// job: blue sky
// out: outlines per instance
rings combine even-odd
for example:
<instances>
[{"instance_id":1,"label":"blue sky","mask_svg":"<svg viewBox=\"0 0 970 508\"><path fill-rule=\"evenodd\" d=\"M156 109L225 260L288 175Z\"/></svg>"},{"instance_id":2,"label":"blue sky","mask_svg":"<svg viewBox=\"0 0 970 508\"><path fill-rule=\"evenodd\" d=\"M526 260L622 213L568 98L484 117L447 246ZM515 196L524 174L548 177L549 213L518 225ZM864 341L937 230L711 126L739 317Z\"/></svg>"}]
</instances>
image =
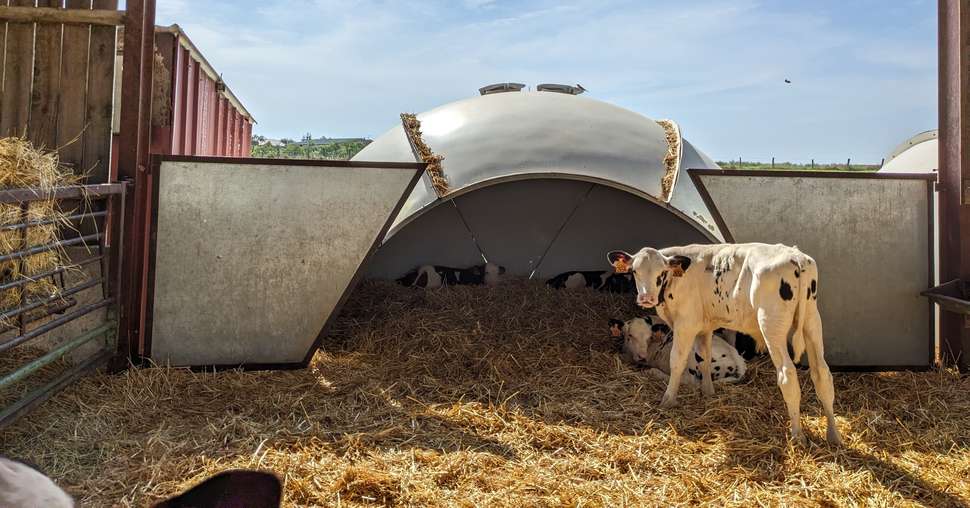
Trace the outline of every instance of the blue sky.
<instances>
[{"instance_id":1,"label":"blue sky","mask_svg":"<svg viewBox=\"0 0 970 508\"><path fill-rule=\"evenodd\" d=\"M590 97L613 103L652 117L676 119L691 142L716 159L845 161L876 162L908 136L937 126L937 16L935 0L780 1L762 0L637 1L633 0L424 0L401 1L355 0L157 0L157 24L179 23L257 119L256 133L272 137L296 137L305 132L333 137L376 136L397 123L400 112L419 112L477 94L477 87L494 82L582 84Z\"/></svg>"}]
</instances>

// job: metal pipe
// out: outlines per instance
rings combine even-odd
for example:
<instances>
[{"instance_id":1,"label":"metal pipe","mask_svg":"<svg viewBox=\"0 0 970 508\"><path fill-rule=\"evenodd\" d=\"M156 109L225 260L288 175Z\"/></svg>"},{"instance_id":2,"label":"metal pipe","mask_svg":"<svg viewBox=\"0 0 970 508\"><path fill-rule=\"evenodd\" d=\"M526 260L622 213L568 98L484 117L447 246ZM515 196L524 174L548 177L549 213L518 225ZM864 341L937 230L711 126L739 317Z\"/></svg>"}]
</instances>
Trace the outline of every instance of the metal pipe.
<instances>
[{"instance_id":1,"label":"metal pipe","mask_svg":"<svg viewBox=\"0 0 970 508\"><path fill-rule=\"evenodd\" d=\"M31 374L61 358L69 352L92 340L105 334L115 328L115 323L109 322L99 327L84 333L52 350L46 354L38 358L18 369L8 374L0 379L0 389L18 382Z\"/></svg>"},{"instance_id":2,"label":"metal pipe","mask_svg":"<svg viewBox=\"0 0 970 508\"><path fill-rule=\"evenodd\" d=\"M100 199L122 192L123 184L114 183L110 184L100 184L57 187L49 190L33 188L25 188L4 190L0 191L0 203L4 204L57 199L79 199L83 198Z\"/></svg>"},{"instance_id":3,"label":"metal pipe","mask_svg":"<svg viewBox=\"0 0 970 508\"><path fill-rule=\"evenodd\" d=\"M84 290L95 286L101 283L101 278L91 278L87 281L50 297L23 304L16 308L4 311L0 315L0 322L3 322L13 317L20 316L29 311L63 298L67 297L80 292Z\"/></svg>"},{"instance_id":4,"label":"metal pipe","mask_svg":"<svg viewBox=\"0 0 970 508\"><path fill-rule=\"evenodd\" d=\"M54 380L31 392L12 405L0 412L0 428L7 426L23 415L78 378L88 370L106 361L108 357L107 351L93 356L68 370Z\"/></svg>"},{"instance_id":5,"label":"metal pipe","mask_svg":"<svg viewBox=\"0 0 970 508\"><path fill-rule=\"evenodd\" d=\"M0 262L24 258L59 248L78 244L93 240L99 240L102 236L101 232L96 234L88 235L67 240L62 240L20 251L0 256Z\"/></svg>"},{"instance_id":6,"label":"metal pipe","mask_svg":"<svg viewBox=\"0 0 970 508\"><path fill-rule=\"evenodd\" d=\"M64 266L48 271L24 277L8 283L0 284L0 292L38 281L44 278L61 274L68 269L79 268L100 260L105 256L99 255L68 266Z\"/></svg>"},{"instance_id":7,"label":"metal pipe","mask_svg":"<svg viewBox=\"0 0 970 508\"><path fill-rule=\"evenodd\" d=\"M32 330L27 333L2 343L0 343L0 353L8 350L18 345L33 339L87 314L94 311L107 306L114 302L114 298L109 298L99 302L82 307L73 313L49 322Z\"/></svg>"},{"instance_id":8,"label":"metal pipe","mask_svg":"<svg viewBox=\"0 0 970 508\"><path fill-rule=\"evenodd\" d=\"M39 221L27 222L19 224L15 224L0 226L0 231L10 231L32 227L65 222L79 219L103 217L108 213L105 211L100 211L96 212L87 212L73 215L60 219L48 219Z\"/></svg>"}]
</instances>

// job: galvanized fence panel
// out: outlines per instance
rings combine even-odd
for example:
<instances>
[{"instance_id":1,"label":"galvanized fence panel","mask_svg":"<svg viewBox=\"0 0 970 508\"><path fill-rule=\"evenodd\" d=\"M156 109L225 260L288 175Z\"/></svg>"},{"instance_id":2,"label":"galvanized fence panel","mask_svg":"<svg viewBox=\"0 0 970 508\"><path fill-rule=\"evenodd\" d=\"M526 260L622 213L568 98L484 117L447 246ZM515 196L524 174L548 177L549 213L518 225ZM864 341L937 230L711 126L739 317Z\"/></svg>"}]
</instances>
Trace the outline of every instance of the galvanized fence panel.
<instances>
[{"instance_id":1,"label":"galvanized fence panel","mask_svg":"<svg viewBox=\"0 0 970 508\"><path fill-rule=\"evenodd\" d=\"M0 263L16 263L18 276L7 276L0 284L0 295L13 294L17 303L0 310L0 427L8 425L91 369L105 364L117 351L117 284L121 239L123 206L125 187L122 183L57 188L50 192L33 189L0 190L0 204L19 206L22 212L18 223L0 225L0 231L17 233L20 240L17 251L0 255ZM28 219L31 204L49 200L83 204L66 218L71 226L60 224L52 219ZM32 229L56 224L62 232L54 242L37 245L30 244L27 233ZM60 263L48 270L27 275L27 264L31 258L53 251L59 255ZM27 285L49 279L55 289L50 294L28 295ZM63 232L83 227L95 233L66 238Z\"/></svg>"}]
</instances>

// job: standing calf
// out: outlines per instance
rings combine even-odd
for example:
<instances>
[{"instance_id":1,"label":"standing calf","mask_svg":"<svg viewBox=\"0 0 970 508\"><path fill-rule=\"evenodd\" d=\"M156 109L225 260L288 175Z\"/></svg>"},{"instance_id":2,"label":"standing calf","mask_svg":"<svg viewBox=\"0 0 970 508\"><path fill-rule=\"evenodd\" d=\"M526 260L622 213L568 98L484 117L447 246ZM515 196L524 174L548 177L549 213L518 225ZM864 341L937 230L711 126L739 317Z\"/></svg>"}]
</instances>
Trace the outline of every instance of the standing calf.
<instances>
[{"instance_id":1,"label":"standing calf","mask_svg":"<svg viewBox=\"0 0 970 508\"><path fill-rule=\"evenodd\" d=\"M702 339L701 355L705 360L710 358L713 331L723 327L750 335L766 347L777 372L777 382L783 394L791 422L791 435L797 442L804 442L800 421L800 388L794 363L787 350L790 335L795 361L807 350L810 366L810 375L827 419L827 440L834 445L842 442L834 417L834 388L830 371L824 359L821 319L818 310L818 271L815 261L794 247L753 243L747 244L692 245L662 249L644 248L632 255L622 251L609 252L608 259L618 272L633 271L638 291L637 304L645 308L656 308L658 315L674 328L674 338L670 360L670 378L661 403L662 408L675 405L679 386L696 336ZM709 362L702 364L702 391L709 395L714 392Z\"/></svg>"}]
</instances>

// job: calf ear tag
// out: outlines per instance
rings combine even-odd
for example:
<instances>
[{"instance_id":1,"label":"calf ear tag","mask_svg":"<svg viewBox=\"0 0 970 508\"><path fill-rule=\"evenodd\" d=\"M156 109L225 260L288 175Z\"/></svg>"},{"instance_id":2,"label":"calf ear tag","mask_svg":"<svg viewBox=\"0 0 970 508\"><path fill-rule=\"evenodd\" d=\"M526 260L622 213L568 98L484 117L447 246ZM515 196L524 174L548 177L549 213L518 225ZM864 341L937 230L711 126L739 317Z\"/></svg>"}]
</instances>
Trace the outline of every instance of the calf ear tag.
<instances>
[{"instance_id":1,"label":"calf ear tag","mask_svg":"<svg viewBox=\"0 0 970 508\"><path fill-rule=\"evenodd\" d=\"M608 258L616 273L628 273L630 269L630 263L632 259L630 255L622 251L613 251L608 254Z\"/></svg>"}]
</instances>

